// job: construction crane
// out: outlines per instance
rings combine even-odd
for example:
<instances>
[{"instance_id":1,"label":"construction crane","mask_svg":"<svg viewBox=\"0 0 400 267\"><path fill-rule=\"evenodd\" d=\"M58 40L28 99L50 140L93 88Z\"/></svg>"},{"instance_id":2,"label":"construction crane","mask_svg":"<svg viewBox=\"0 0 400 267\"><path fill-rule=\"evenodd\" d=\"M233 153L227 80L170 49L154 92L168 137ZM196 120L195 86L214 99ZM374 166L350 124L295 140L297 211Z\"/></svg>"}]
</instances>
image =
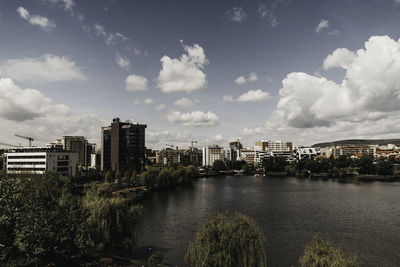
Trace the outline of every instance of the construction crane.
<instances>
[{"instance_id":1,"label":"construction crane","mask_svg":"<svg viewBox=\"0 0 400 267\"><path fill-rule=\"evenodd\" d=\"M23 136L21 135L15 134L15 136L20 138L27 139L29 142L29 147L32 147L32 143L34 140L34 138L30 137Z\"/></svg>"},{"instance_id":2,"label":"construction crane","mask_svg":"<svg viewBox=\"0 0 400 267\"><path fill-rule=\"evenodd\" d=\"M199 143L195 140L168 140L166 141L177 142L187 142L191 143L191 146L190 147L193 152L194 144L195 143Z\"/></svg>"},{"instance_id":3,"label":"construction crane","mask_svg":"<svg viewBox=\"0 0 400 267\"><path fill-rule=\"evenodd\" d=\"M0 142L0 145L11 147L21 147L21 145L14 145Z\"/></svg>"}]
</instances>

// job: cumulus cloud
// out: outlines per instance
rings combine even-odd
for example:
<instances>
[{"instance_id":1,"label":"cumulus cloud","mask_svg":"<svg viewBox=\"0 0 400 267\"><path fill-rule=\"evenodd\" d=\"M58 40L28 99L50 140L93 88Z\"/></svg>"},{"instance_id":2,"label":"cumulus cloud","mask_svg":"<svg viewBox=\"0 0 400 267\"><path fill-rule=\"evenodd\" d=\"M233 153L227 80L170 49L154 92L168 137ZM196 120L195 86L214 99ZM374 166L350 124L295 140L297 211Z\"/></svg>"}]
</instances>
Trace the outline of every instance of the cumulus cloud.
<instances>
[{"instance_id":1,"label":"cumulus cloud","mask_svg":"<svg viewBox=\"0 0 400 267\"><path fill-rule=\"evenodd\" d=\"M254 73L250 73L249 76L248 80L251 81L257 81L258 79L257 74L253 72Z\"/></svg>"},{"instance_id":2,"label":"cumulus cloud","mask_svg":"<svg viewBox=\"0 0 400 267\"><path fill-rule=\"evenodd\" d=\"M183 126L206 127L215 126L219 124L219 120L218 116L214 113L209 111L205 113L206 112L198 111L194 111L190 113L182 113L178 111L174 111L167 114L167 120L172 123L178 123L183 125Z\"/></svg>"},{"instance_id":3,"label":"cumulus cloud","mask_svg":"<svg viewBox=\"0 0 400 267\"><path fill-rule=\"evenodd\" d=\"M160 111L166 108L166 105L165 104L162 104L158 105L155 109L156 111Z\"/></svg>"},{"instance_id":4,"label":"cumulus cloud","mask_svg":"<svg viewBox=\"0 0 400 267\"><path fill-rule=\"evenodd\" d=\"M267 8L266 4L262 3L260 3L258 8L258 12L261 17L269 19L270 24L272 28L276 27L279 23L272 9Z\"/></svg>"},{"instance_id":5,"label":"cumulus cloud","mask_svg":"<svg viewBox=\"0 0 400 267\"><path fill-rule=\"evenodd\" d=\"M126 70L129 70L130 66L130 61L126 57L122 57L119 53L116 53L115 56L116 62L118 66Z\"/></svg>"},{"instance_id":6,"label":"cumulus cloud","mask_svg":"<svg viewBox=\"0 0 400 267\"><path fill-rule=\"evenodd\" d=\"M243 128L240 133L242 133L240 134L246 136L258 134L262 134L266 132L264 128L262 127L257 127L253 128Z\"/></svg>"},{"instance_id":7,"label":"cumulus cloud","mask_svg":"<svg viewBox=\"0 0 400 267\"><path fill-rule=\"evenodd\" d=\"M245 77L244 76L240 76L236 78L234 82L237 84L243 84L247 81Z\"/></svg>"},{"instance_id":8,"label":"cumulus cloud","mask_svg":"<svg viewBox=\"0 0 400 267\"><path fill-rule=\"evenodd\" d=\"M63 135L84 135L93 141L98 141L99 137L99 129L104 124L104 120L93 114L74 114L67 105L54 103L51 98L47 97L36 89L23 89L16 84L11 78L0 78L0 123L3 127L0 127L0 136L13 142L14 138L10 133L9 129L13 129L12 133L16 132L23 133L27 133L45 143L51 142Z\"/></svg>"},{"instance_id":9,"label":"cumulus cloud","mask_svg":"<svg viewBox=\"0 0 400 267\"><path fill-rule=\"evenodd\" d=\"M162 68L159 74L158 81L158 85L164 93L176 92L191 92L201 90L206 88L207 83L204 71L204 66L208 63L203 48L196 43L192 46L184 45L181 40L181 43L186 53L181 56L180 59L176 58L171 59L170 57L164 56L161 58Z\"/></svg>"},{"instance_id":10,"label":"cumulus cloud","mask_svg":"<svg viewBox=\"0 0 400 267\"><path fill-rule=\"evenodd\" d=\"M352 62L356 56L354 52L349 50L345 48L338 48L324 60L323 64L323 68L326 70L337 67L345 68L347 66L352 63Z\"/></svg>"},{"instance_id":11,"label":"cumulus cloud","mask_svg":"<svg viewBox=\"0 0 400 267\"><path fill-rule=\"evenodd\" d=\"M59 57L55 55L48 54L37 58L26 58L6 60L6 61L0 63L0 74L4 76L13 78L14 80L24 82L39 83L74 80L81 80L85 79L85 76L75 62L66 57Z\"/></svg>"},{"instance_id":12,"label":"cumulus cloud","mask_svg":"<svg viewBox=\"0 0 400 267\"><path fill-rule=\"evenodd\" d=\"M35 25L39 26L44 30L48 31L52 31L56 26L56 24L48 19L48 18L38 15L31 15L27 9L21 6L17 8L17 12L19 13L20 17L28 21L31 25Z\"/></svg>"},{"instance_id":13,"label":"cumulus cloud","mask_svg":"<svg viewBox=\"0 0 400 267\"><path fill-rule=\"evenodd\" d=\"M103 25L96 23L94 25L94 29L95 33L97 36L101 36L106 37L107 35L106 31L105 30Z\"/></svg>"},{"instance_id":14,"label":"cumulus cloud","mask_svg":"<svg viewBox=\"0 0 400 267\"><path fill-rule=\"evenodd\" d=\"M345 77L343 81L338 83L329 80L324 77L317 77L303 73L291 73L282 82L283 86L279 93L280 97L277 108L271 117L266 123L266 127L287 132L291 129L311 129L316 133L325 134L333 133L338 134L344 134L339 131L345 131L355 136L367 135L390 134L400 127L394 125L400 122L400 67L400 41L394 40L387 36L373 36L365 44L365 48L357 50L354 54L350 51L341 49L328 56L326 60L326 67L342 67L345 71ZM305 130L304 133L311 133ZM348 60L349 56L353 60Z\"/></svg>"},{"instance_id":15,"label":"cumulus cloud","mask_svg":"<svg viewBox=\"0 0 400 267\"><path fill-rule=\"evenodd\" d=\"M248 78L246 78L243 76L238 76L234 81L235 83L240 85L245 83L248 82L253 82L258 80L258 78L257 73L253 72L249 74Z\"/></svg>"},{"instance_id":16,"label":"cumulus cloud","mask_svg":"<svg viewBox=\"0 0 400 267\"><path fill-rule=\"evenodd\" d=\"M194 105L193 101L192 101L189 99L184 97L182 98L181 98L175 101L174 104L176 106L182 107L186 107L193 106Z\"/></svg>"},{"instance_id":17,"label":"cumulus cloud","mask_svg":"<svg viewBox=\"0 0 400 267\"><path fill-rule=\"evenodd\" d=\"M265 101L271 98L269 92L265 92L261 90L250 90L241 95L235 100L232 95L226 96L224 96L223 99L224 102L260 102Z\"/></svg>"},{"instance_id":18,"label":"cumulus cloud","mask_svg":"<svg viewBox=\"0 0 400 267\"><path fill-rule=\"evenodd\" d=\"M155 101L153 99L149 98L145 98L143 102L145 105L151 105L155 103Z\"/></svg>"},{"instance_id":19,"label":"cumulus cloud","mask_svg":"<svg viewBox=\"0 0 400 267\"><path fill-rule=\"evenodd\" d=\"M59 4L63 5L64 9L70 11L72 14L73 10L74 5L75 7L75 2L72 0L43 0L41 1L49 2L53 4Z\"/></svg>"},{"instance_id":20,"label":"cumulus cloud","mask_svg":"<svg viewBox=\"0 0 400 267\"><path fill-rule=\"evenodd\" d=\"M319 33L324 29L325 29L329 27L329 20L325 19L321 19L321 20L315 29L316 34L317 33Z\"/></svg>"},{"instance_id":21,"label":"cumulus cloud","mask_svg":"<svg viewBox=\"0 0 400 267\"><path fill-rule=\"evenodd\" d=\"M226 16L228 19L229 20L235 22L239 22L239 23L244 21L247 17L247 15L242 7L234 7L226 11Z\"/></svg>"},{"instance_id":22,"label":"cumulus cloud","mask_svg":"<svg viewBox=\"0 0 400 267\"><path fill-rule=\"evenodd\" d=\"M137 75L129 75L126 79L125 81L126 85L126 90L131 92L140 91L147 91L147 85L148 81L145 77Z\"/></svg>"}]
</instances>

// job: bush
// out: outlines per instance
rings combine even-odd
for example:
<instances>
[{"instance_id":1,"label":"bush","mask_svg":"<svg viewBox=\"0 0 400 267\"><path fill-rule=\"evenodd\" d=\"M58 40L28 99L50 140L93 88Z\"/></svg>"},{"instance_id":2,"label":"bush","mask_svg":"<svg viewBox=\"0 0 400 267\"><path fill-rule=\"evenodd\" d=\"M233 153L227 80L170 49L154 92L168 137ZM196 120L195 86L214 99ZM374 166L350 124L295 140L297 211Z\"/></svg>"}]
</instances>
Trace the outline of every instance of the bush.
<instances>
[{"instance_id":1,"label":"bush","mask_svg":"<svg viewBox=\"0 0 400 267\"><path fill-rule=\"evenodd\" d=\"M164 259L163 254L159 251L157 251L151 255L148 260L149 260L150 265L157 266L157 265L162 263Z\"/></svg>"},{"instance_id":2,"label":"bush","mask_svg":"<svg viewBox=\"0 0 400 267\"><path fill-rule=\"evenodd\" d=\"M235 267L240 266L246 267L253 266L266 266L266 258L263 246L263 236L260 229L256 225L249 217L239 213L232 215L228 215L218 214L209 221L201 226L195 236L194 240L189 247L185 259L191 266L214 266L218 267L229 266Z\"/></svg>"},{"instance_id":3,"label":"bush","mask_svg":"<svg viewBox=\"0 0 400 267\"><path fill-rule=\"evenodd\" d=\"M359 262L355 256L346 256L343 251L339 248L334 247L327 241L318 236L315 236L311 243L307 245L303 256L299 259L299 263L301 267L328 267L332 266L343 267L354 267L359 266Z\"/></svg>"}]
</instances>

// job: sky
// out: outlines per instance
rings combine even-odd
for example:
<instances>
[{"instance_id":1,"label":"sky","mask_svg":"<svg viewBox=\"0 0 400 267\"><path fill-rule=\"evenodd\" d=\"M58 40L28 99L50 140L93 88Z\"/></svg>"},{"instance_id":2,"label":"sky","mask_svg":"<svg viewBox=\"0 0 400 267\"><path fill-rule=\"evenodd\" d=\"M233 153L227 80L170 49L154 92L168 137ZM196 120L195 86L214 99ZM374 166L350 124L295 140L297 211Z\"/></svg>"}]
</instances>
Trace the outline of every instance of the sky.
<instances>
[{"instance_id":1,"label":"sky","mask_svg":"<svg viewBox=\"0 0 400 267\"><path fill-rule=\"evenodd\" d=\"M187 148L190 140L196 140L199 147L209 144L218 144L227 147L229 141L240 139L245 146L252 146L256 140L263 139L292 141L296 145L311 145L318 142L358 138L399 138L400 127L400 0L277 0L267 1L233 0L203 1L181 0L84 0L0 0L0 142L26 145L27 141L13 136L17 134L33 137L35 145L44 145L64 135L85 135L90 142L100 144L101 126L108 126L114 117L147 125L146 144L147 148L159 149L169 144Z\"/></svg>"}]
</instances>

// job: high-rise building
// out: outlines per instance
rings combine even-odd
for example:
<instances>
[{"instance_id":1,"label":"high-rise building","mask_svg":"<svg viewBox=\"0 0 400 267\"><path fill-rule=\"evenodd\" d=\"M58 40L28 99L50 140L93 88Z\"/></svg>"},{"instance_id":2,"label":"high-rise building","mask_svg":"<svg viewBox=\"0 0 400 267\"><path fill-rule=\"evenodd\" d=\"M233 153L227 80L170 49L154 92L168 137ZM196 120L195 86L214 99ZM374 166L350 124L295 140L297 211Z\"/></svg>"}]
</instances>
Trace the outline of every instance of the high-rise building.
<instances>
[{"instance_id":1,"label":"high-rise building","mask_svg":"<svg viewBox=\"0 0 400 267\"><path fill-rule=\"evenodd\" d=\"M91 164L91 155L96 149L96 145L94 144L88 143L87 139L83 136L64 136L61 138L56 140L58 145L62 145L62 148L67 151L71 151L77 153L78 155L79 162L79 166L86 168L90 166Z\"/></svg>"},{"instance_id":2,"label":"high-rise building","mask_svg":"<svg viewBox=\"0 0 400 267\"><path fill-rule=\"evenodd\" d=\"M126 122L120 122L120 118L114 118L110 126L102 127L102 133L101 140L102 144L101 163L101 169L104 171L109 170L113 171L127 169L135 169L141 166L145 163L145 154L146 150L145 143L145 129L148 125L134 124L128 121Z\"/></svg>"},{"instance_id":3,"label":"high-rise building","mask_svg":"<svg viewBox=\"0 0 400 267\"><path fill-rule=\"evenodd\" d=\"M242 145L239 140L234 141L229 143L230 151L230 156L229 160L232 161L236 161L240 156L240 150L243 148Z\"/></svg>"},{"instance_id":4,"label":"high-rise building","mask_svg":"<svg viewBox=\"0 0 400 267\"><path fill-rule=\"evenodd\" d=\"M218 146L219 145L210 145L212 146L204 147L203 146L202 157L202 165L205 166L213 166L214 162L217 160L224 160L225 154L224 150L223 148Z\"/></svg>"}]
</instances>

